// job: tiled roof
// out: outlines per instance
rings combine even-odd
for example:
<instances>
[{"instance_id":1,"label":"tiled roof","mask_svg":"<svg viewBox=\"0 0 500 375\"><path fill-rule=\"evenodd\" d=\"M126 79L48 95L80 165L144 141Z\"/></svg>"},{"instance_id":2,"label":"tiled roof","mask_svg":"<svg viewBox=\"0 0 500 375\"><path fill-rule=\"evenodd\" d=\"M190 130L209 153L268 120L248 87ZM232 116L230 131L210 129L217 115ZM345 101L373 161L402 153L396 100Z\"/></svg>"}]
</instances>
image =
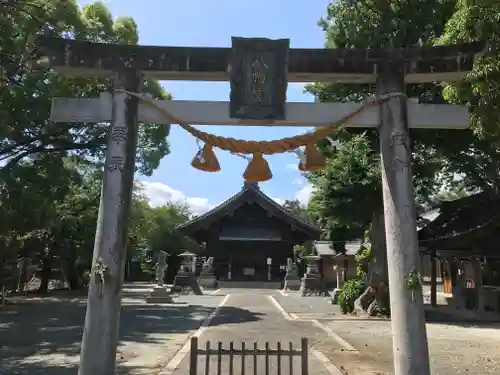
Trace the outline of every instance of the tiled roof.
<instances>
[{"instance_id":1,"label":"tiled roof","mask_svg":"<svg viewBox=\"0 0 500 375\"><path fill-rule=\"evenodd\" d=\"M320 256L332 256L336 255L336 253L332 246L332 243L329 241L315 241L313 244L316 254Z\"/></svg>"},{"instance_id":2,"label":"tiled roof","mask_svg":"<svg viewBox=\"0 0 500 375\"><path fill-rule=\"evenodd\" d=\"M340 254L334 250L333 246L331 241L315 241L313 244L316 254L320 256L335 256ZM350 241L345 243L346 255L356 255L362 243L361 241Z\"/></svg>"},{"instance_id":3,"label":"tiled roof","mask_svg":"<svg viewBox=\"0 0 500 375\"><path fill-rule=\"evenodd\" d=\"M235 209L247 202L251 201L259 205L266 210L272 210L284 220L297 227L298 229L310 234L312 236L318 238L321 232L320 228L310 223L288 210L261 191L257 184L253 183L247 183L243 186L242 190L214 208L178 226L177 229L189 231L191 229L193 229L207 220L215 220L222 218L227 212Z\"/></svg>"},{"instance_id":4,"label":"tiled roof","mask_svg":"<svg viewBox=\"0 0 500 375\"><path fill-rule=\"evenodd\" d=\"M462 235L471 233L491 225L496 226L500 225L500 196L495 194L483 193L473 195L452 201L441 203L439 210L439 214L427 225L419 230L419 241L430 241L442 239L448 239Z\"/></svg>"}]
</instances>

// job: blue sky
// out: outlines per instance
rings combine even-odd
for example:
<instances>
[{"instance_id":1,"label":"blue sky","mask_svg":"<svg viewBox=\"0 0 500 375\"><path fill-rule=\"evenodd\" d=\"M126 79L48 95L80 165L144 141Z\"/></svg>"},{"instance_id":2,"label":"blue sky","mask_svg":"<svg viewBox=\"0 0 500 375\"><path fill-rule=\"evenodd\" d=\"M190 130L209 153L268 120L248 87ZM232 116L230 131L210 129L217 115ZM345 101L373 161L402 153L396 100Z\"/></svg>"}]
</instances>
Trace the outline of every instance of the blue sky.
<instances>
[{"instance_id":1,"label":"blue sky","mask_svg":"<svg viewBox=\"0 0 500 375\"><path fill-rule=\"evenodd\" d=\"M291 1L279 0L185 0L181 1L161 0L103 0L115 18L126 15L134 18L139 28L140 44L172 46L201 46L230 47L231 36L281 38L290 38L291 48L321 48L324 44L324 33L316 23L326 12L328 0ZM167 200L186 199L196 212L201 212L226 199L240 189L243 183L242 174L247 164L244 160L223 151L216 152L223 170L217 173L201 172L191 167L190 163L197 149L196 139L174 124L169 138L171 153L163 159L160 166L151 177L136 176L145 182L146 192L154 204L160 204ZM297 159L292 153L267 157L274 175L272 180L261 184L261 189L277 200L300 198L305 201L310 188L293 165L297 164ZM162 81L164 88L173 95L174 99L191 100L229 100L229 83L219 83L176 81ZM220 135L252 140L271 140L304 132L304 127L246 127L204 126L203 130ZM287 101L313 101L312 96L303 93L303 84L289 84ZM94 1L79 1L82 6Z\"/></svg>"}]
</instances>

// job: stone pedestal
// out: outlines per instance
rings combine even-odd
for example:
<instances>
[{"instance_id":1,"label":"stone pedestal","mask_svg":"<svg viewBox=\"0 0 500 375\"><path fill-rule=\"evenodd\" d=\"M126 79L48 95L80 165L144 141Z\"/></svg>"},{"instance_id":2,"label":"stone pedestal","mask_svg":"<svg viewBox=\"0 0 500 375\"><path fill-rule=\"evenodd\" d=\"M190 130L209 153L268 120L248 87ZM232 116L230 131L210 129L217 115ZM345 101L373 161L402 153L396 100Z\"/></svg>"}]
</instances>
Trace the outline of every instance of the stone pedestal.
<instances>
[{"instance_id":1,"label":"stone pedestal","mask_svg":"<svg viewBox=\"0 0 500 375\"><path fill-rule=\"evenodd\" d=\"M187 290L187 289L191 289L192 292L197 295L201 295L203 294L201 290L195 275L192 271L185 267L181 267L174 280L172 287L172 292L183 292Z\"/></svg>"},{"instance_id":2,"label":"stone pedestal","mask_svg":"<svg viewBox=\"0 0 500 375\"><path fill-rule=\"evenodd\" d=\"M298 272L297 266L294 264L290 264L287 268L287 272L284 281L284 285L283 290L285 291L289 290L296 291L300 289L301 281Z\"/></svg>"},{"instance_id":3,"label":"stone pedestal","mask_svg":"<svg viewBox=\"0 0 500 375\"><path fill-rule=\"evenodd\" d=\"M198 280L198 285L203 288L208 289L216 289L217 285L217 280L216 278L214 269L212 267L204 266L201 271L200 276Z\"/></svg>"},{"instance_id":4,"label":"stone pedestal","mask_svg":"<svg viewBox=\"0 0 500 375\"><path fill-rule=\"evenodd\" d=\"M173 300L169 292L165 287L161 286L155 286L149 293L147 297L146 298L146 302L149 303L173 303Z\"/></svg>"},{"instance_id":5,"label":"stone pedestal","mask_svg":"<svg viewBox=\"0 0 500 375\"><path fill-rule=\"evenodd\" d=\"M334 304L338 304L338 299L341 292L341 289L337 288L333 290L332 297L332 303Z\"/></svg>"},{"instance_id":6,"label":"stone pedestal","mask_svg":"<svg viewBox=\"0 0 500 375\"><path fill-rule=\"evenodd\" d=\"M327 296L328 292L325 284L319 273L315 272L309 268L302 278L299 290L297 294L301 296L312 295L322 295Z\"/></svg>"}]
</instances>

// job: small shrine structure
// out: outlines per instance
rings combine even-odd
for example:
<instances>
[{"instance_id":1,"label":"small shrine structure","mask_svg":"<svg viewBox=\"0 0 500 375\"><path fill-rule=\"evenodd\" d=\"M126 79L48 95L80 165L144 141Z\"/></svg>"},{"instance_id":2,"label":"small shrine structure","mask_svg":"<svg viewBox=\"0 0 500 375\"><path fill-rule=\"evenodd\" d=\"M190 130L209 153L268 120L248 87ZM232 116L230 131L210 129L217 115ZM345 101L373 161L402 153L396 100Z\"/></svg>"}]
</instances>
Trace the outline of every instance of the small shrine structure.
<instances>
[{"instance_id":1,"label":"small shrine structure","mask_svg":"<svg viewBox=\"0 0 500 375\"><path fill-rule=\"evenodd\" d=\"M438 305L437 290L438 278L442 279L444 294L448 296L448 303L459 309L475 310L479 312L489 311L500 312L500 253L498 249L498 231L500 227L500 195L493 193L484 192L452 201L442 203L439 207L439 215L431 222L419 231L420 250L423 256L423 267L424 275L429 274L431 285L431 305Z\"/></svg>"},{"instance_id":2,"label":"small shrine structure","mask_svg":"<svg viewBox=\"0 0 500 375\"><path fill-rule=\"evenodd\" d=\"M192 237L196 242L206 242L206 255L213 258L213 268L218 280L241 282L249 281L266 282L272 281L281 283L284 278L288 260L293 258L293 247L308 241L318 239L320 235L320 229L312 224L293 214L264 193L259 187L257 183L250 183L246 182L240 192L206 213L195 218L177 227L180 231Z\"/></svg>"}]
</instances>

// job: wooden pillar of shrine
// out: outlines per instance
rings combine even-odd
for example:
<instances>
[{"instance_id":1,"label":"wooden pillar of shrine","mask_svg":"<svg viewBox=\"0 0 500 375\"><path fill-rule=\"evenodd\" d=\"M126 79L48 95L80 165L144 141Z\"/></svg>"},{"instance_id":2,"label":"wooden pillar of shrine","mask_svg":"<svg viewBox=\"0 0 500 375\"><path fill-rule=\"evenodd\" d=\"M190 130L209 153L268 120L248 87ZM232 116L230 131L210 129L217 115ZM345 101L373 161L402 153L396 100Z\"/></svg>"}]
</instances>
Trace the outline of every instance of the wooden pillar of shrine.
<instances>
[{"instance_id":1,"label":"wooden pillar of shrine","mask_svg":"<svg viewBox=\"0 0 500 375\"><path fill-rule=\"evenodd\" d=\"M437 262L436 251L432 250L430 255L431 281L431 289L430 294L431 306L436 307L437 305Z\"/></svg>"}]
</instances>

